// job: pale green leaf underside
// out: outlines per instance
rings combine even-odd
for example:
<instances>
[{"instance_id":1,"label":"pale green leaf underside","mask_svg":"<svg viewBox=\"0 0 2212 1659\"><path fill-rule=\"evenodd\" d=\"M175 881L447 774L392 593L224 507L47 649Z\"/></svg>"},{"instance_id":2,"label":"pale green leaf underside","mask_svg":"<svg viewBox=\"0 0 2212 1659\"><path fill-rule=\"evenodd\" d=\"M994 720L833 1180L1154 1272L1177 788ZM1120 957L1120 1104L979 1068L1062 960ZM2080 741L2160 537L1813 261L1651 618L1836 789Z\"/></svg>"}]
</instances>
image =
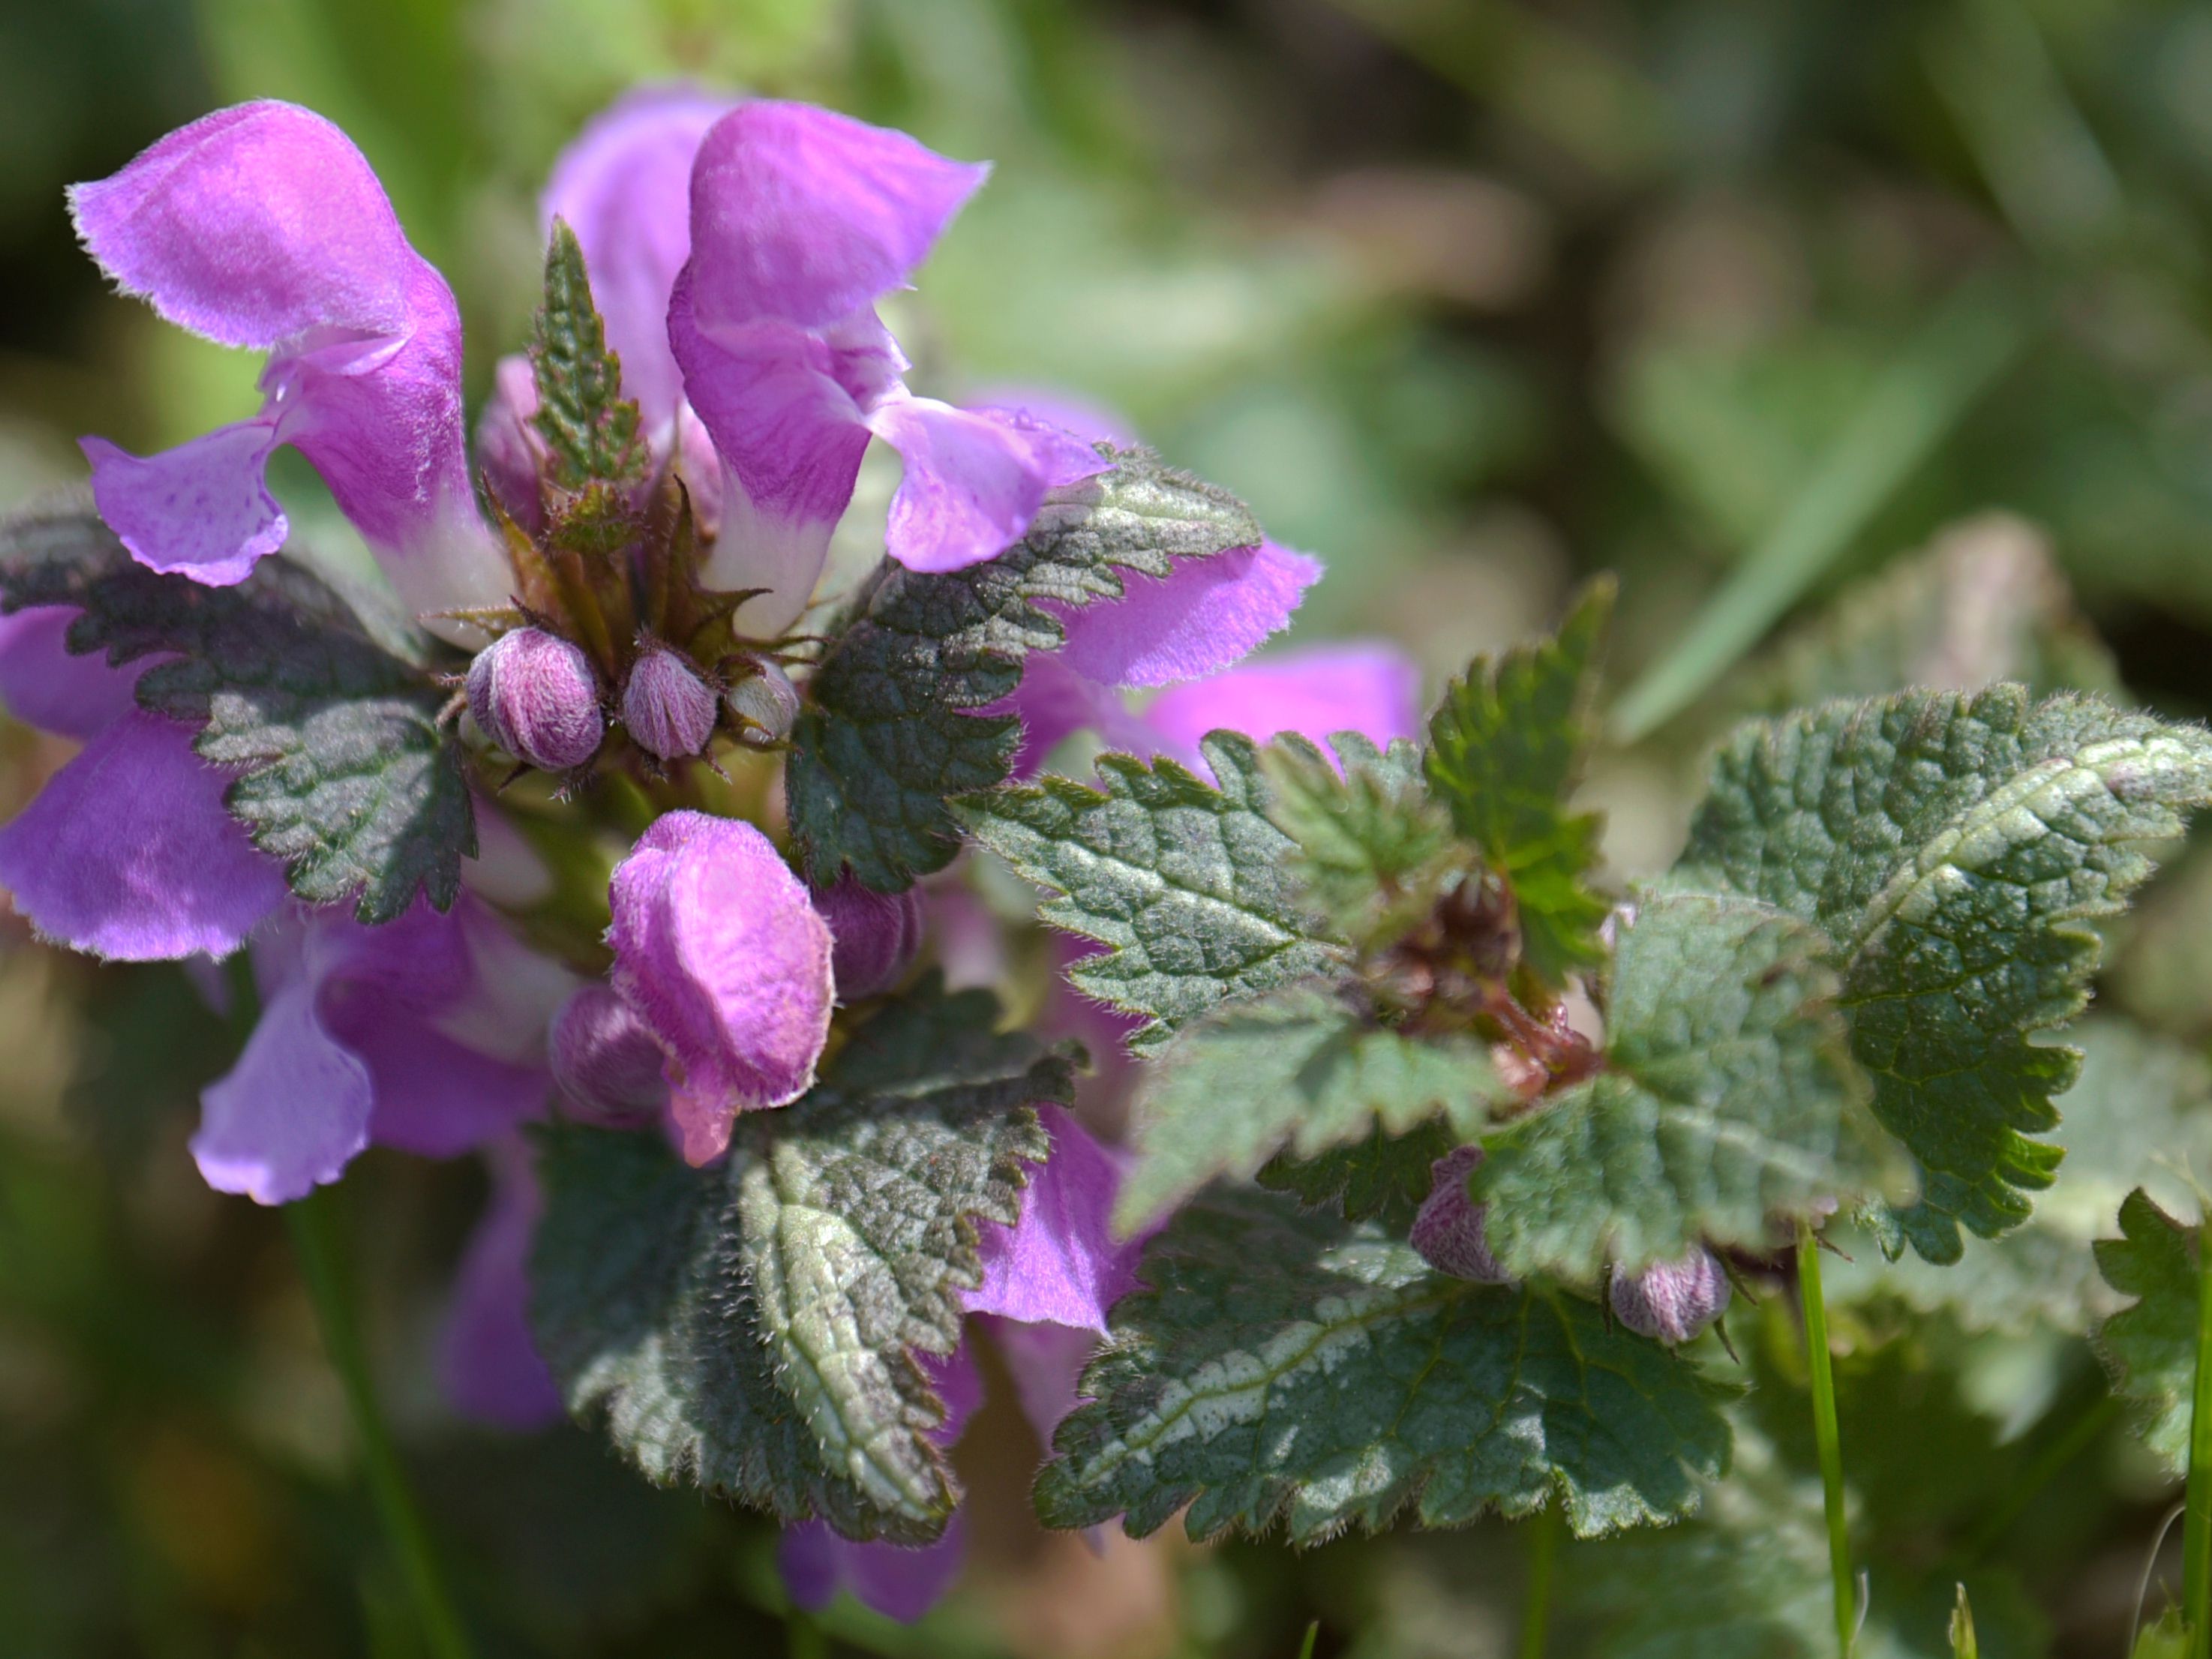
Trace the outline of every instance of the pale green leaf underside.
<instances>
[{"instance_id":1,"label":"pale green leaf underside","mask_svg":"<svg viewBox=\"0 0 2212 1659\"><path fill-rule=\"evenodd\" d=\"M2100 1241L2094 1246L2098 1267L2111 1290L2136 1302L2105 1321L2094 1334L2094 1342L2112 1378L2114 1391L2134 1407L2143 1441L2177 1478L2188 1466L2199 1300L2197 1234L2137 1190L2123 1201L2118 1220L2122 1237Z\"/></svg>"},{"instance_id":2,"label":"pale green leaf underside","mask_svg":"<svg viewBox=\"0 0 2212 1659\"><path fill-rule=\"evenodd\" d=\"M797 729L787 780L793 830L811 874L825 884L848 866L871 889L894 892L949 862L960 846L951 799L993 787L1006 780L1020 738L1019 721L1009 714L979 714L1018 689L1027 653L1058 649L1063 638L1060 620L1039 601L1066 610L1121 598L1125 573L1164 578L1178 560L1209 556L1261 541L1259 524L1231 495L1164 466L1148 450L1112 451L1113 470L1059 493L1039 511L1027 536L997 556L954 573L910 572L887 560L851 605L836 641L807 687L808 704Z\"/></svg>"},{"instance_id":3,"label":"pale green leaf underside","mask_svg":"<svg viewBox=\"0 0 2212 1659\"><path fill-rule=\"evenodd\" d=\"M1267 817L1291 840L1291 869L1305 906L1347 940L1362 946L1394 940L1431 907L1446 883L1465 866L1465 854L1455 845L1449 817L1429 796L1419 750L1402 738L1382 751L1360 735L1346 732L1331 738L1334 763L1316 746L1295 734L1281 733L1259 757L1268 789Z\"/></svg>"},{"instance_id":4,"label":"pale green leaf underside","mask_svg":"<svg viewBox=\"0 0 2212 1659\"><path fill-rule=\"evenodd\" d=\"M1149 1066L1134 1110L1135 1164L1124 1180L1116 1208L1117 1227L1133 1232L1218 1176L1249 1177L1279 1151L1301 1159L1364 1139L1375 1133L1400 1135L1441 1114L1459 1141L1476 1139L1495 1108L1514 1099L1498 1075L1485 1045L1470 1037L1419 1040L1376 1027L1355 1012L1334 987L1320 981L1224 1006L1182 1031Z\"/></svg>"},{"instance_id":5,"label":"pale green leaf underside","mask_svg":"<svg viewBox=\"0 0 2212 1659\"><path fill-rule=\"evenodd\" d=\"M1069 1067L1021 1036L995 1035L996 1005L981 992L945 998L931 984L860 1028L824 1083L793 1106L741 1119L725 1170L696 1172L678 1163L657 1136L556 1126L543 1138L547 1206L532 1265L534 1328L574 1414L604 1418L617 1449L658 1483L690 1481L793 1521L819 1514L847 1534L922 1541L939 1531L957 1496L941 1453L928 1439L943 1411L912 1355L951 1353L961 1336L957 1290L977 1283L976 1220L1014 1221L1024 1169L1048 1149L1030 1104L1069 1097Z\"/></svg>"},{"instance_id":6,"label":"pale green leaf underside","mask_svg":"<svg viewBox=\"0 0 2212 1659\"><path fill-rule=\"evenodd\" d=\"M1539 1112L1492 1137L1473 1187L1490 1205L1486 1231L1491 1249L1510 1272L1591 1281L1609 1260L1626 1268L1680 1257L1700 1242L1765 1249L1778 1221L1873 1191L1891 1160L1864 1108L1864 1087L1850 1061L1832 973L1820 959L1828 943L1817 928L1765 903L1735 898L1662 894L1647 897L1621 935L1611 971L1606 1071L1550 1098Z\"/></svg>"},{"instance_id":7,"label":"pale green leaf underside","mask_svg":"<svg viewBox=\"0 0 2212 1659\"><path fill-rule=\"evenodd\" d=\"M1356 1523L1376 1529L1406 1510L1428 1526L1461 1525L1492 1509L1519 1516L1558 1500L1578 1536L1675 1520L1695 1506L1699 1482L1725 1468L1729 1442L1717 1387L1666 1349L1614 1328L1595 1305L1555 1291L1480 1286L1433 1273L1411 1249L1370 1229L1298 1209L1287 1199L1247 1189L1214 1192L1181 1212L1146 1254L1142 1277L1152 1288L1116 1308L1113 1340L1083 1379L1088 1403L1063 1423L1036 1492L1040 1514L1050 1526L1084 1527L1121 1516L1130 1534L1148 1534L1188 1504L1187 1529L1194 1539L1282 1525L1293 1541L1312 1541Z\"/></svg>"},{"instance_id":8,"label":"pale green leaf underside","mask_svg":"<svg viewBox=\"0 0 2212 1659\"><path fill-rule=\"evenodd\" d=\"M1318 934L1297 899L1285 858L1291 843L1264 815L1266 796L1253 744L1233 732L1212 733L1201 750L1220 787L1212 787L1170 758L1151 765L1109 753L1098 760L1099 788L1048 775L1035 786L1004 789L959 804L960 814L975 839L1031 882L1052 890L1039 909L1046 922L1109 947L1075 965L1068 977L1085 994L1150 1021L1129 1039L1138 1053L1158 1047L1177 1029L1226 1000L1253 995L1340 969L1346 953Z\"/></svg>"},{"instance_id":9,"label":"pale green leaf underside","mask_svg":"<svg viewBox=\"0 0 2212 1659\"><path fill-rule=\"evenodd\" d=\"M1899 1218L1917 1249L1935 1261L1958 1258L1960 1225L1992 1237L2029 1214L2028 1192L2051 1184L2058 1153L2034 1139L2057 1121L2051 1097L2071 1085L2078 1061L2069 1048L2031 1046L2028 1036L2079 1012L2100 948L2086 921L2116 911L2151 867L2138 843L2179 835L2186 812L2212 795L2212 742L2203 732L2069 696L2032 705L2021 687L2003 684L1972 697L1920 691L1746 726L1720 752L1675 884L1755 896L1816 923L1833 939L1855 1056L1874 1080L1875 1115L1919 1162L1923 1200Z\"/></svg>"}]
</instances>

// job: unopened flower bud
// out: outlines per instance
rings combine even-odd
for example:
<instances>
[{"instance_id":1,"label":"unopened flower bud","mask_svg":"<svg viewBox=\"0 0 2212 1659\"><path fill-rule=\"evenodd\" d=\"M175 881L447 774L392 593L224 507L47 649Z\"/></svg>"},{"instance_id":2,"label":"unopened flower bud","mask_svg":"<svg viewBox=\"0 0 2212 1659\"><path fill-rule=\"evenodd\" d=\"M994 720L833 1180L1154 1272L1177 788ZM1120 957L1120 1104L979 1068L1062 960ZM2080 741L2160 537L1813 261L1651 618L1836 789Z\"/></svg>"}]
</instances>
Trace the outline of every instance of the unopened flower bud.
<instances>
[{"instance_id":1,"label":"unopened flower bud","mask_svg":"<svg viewBox=\"0 0 2212 1659\"><path fill-rule=\"evenodd\" d=\"M763 747L781 741L790 734L800 709L800 696L781 665L765 658L750 658L754 672L736 681L725 695L725 702L738 723L739 742L753 747Z\"/></svg>"},{"instance_id":2,"label":"unopened flower bud","mask_svg":"<svg viewBox=\"0 0 2212 1659\"><path fill-rule=\"evenodd\" d=\"M588 984L573 994L556 1017L550 1036L549 1058L555 1079L567 1096L587 1115L606 1123L631 1123L655 1114L668 1098L661 1049L633 1010L605 982Z\"/></svg>"},{"instance_id":3,"label":"unopened flower bud","mask_svg":"<svg viewBox=\"0 0 2212 1659\"><path fill-rule=\"evenodd\" d=\"M623 693L622 719L639 748L663 761L677 761L702 753L714 729L717 707L715 695L693 667L677 652L657 645L647 647L633 666Z\"/></svg>"},{"instance_id":4,"label":"unopened flower bud","mask_svg":"<svg viewBox=\"0 0 2212 1659\"><path fill-rule=\"evenodd\" d=\"M1731 1288L1724 1269L1711 1251L1700 1247L1682 1260L1654 1264L1633 1273L1615 1273L1611 1283L1610 1301L1614 1316L1628 1329L1671 1346L1686 1342L1701 1333L1723 1314L1731 1298Z\"/></svg>"},{"instance_id":5,"label":"unopened flower bud","mask_svg":"<svg viewBox=\"0 0 2212 1659\"><path fill-rule=\"evenodd\" d=\"M1432 1190L1418 1212L1408 1240L1431 1267L1455 1277L1489 1285L1510 1285L1516 1281L1499 1266L1487 1246L1483 1225L1487 1206L1471 1201L1467 1188L1468 1178L1484 1159L1481 1147L1470 1145L1460 1146L1431 1164Z\"/></svg>"},{"instance_id":6,"label":"unopened flower bud","mask_svg":"<svg viewBox=\"0 0 2212 1659\"><path fill-rule=\"evenodd\" d=\"M888 992L902 979L921 949L923 928L923 910L920 892L912 887L895 896L873 893L848 872L830 888L812 890L812 902L829 926L832 939L832 974L838 1000L848 1003Z\"/></svg>"},{"instance_id":7,"label":"unopened flower bud","mask_svg":"<svg viewBox=\"0 0 2212 1659\"><path fill-rule=\"evenodd\" d=\"M477 724L502 748L534 768L562 772L586 763L598 749L605 731L597 679L586 654L574 643L536 627L506 633L477 654L465 680L467 701Z\"/></svg>"}]
</instances>

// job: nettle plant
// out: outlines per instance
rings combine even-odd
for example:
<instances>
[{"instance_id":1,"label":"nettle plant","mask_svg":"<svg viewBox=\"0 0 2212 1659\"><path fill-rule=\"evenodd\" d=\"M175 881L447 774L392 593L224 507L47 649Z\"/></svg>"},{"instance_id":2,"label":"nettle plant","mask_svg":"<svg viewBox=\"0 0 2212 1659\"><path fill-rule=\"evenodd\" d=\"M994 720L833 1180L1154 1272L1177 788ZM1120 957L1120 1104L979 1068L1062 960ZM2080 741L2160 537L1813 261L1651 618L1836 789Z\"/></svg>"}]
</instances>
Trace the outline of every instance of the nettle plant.
<instances>
[{"instance_id":1,"label":"nettle plant","mask_svg":"<svg viewBox=\"0 0 2212 1659\"><path fill-rule=\"evenodd\" d=\"M1376 647L1243 657L1283 624L1320 567L1267 541L1246 507L1051 398L968 410L915 395L875 303L905 282L984 173L824 110L652 90L587 128L548 186L543 310L466 445L457 310L352 144L319 116L271 102L210 115L71 199L85 245L118 284L184 327L269 355L259 414L151 459L88 438L92 495L20 517L0 540L0 685L18 716L85 744L0 836L0 878L44 935L107 958L231 957L230 1012L249 1031L191 1146L209 1182L272 1205L305 1200L371 1141L438 1157L489 1148L495 1196L458 1283L447 1379L465 1409L518 1425L572 1412L655 1481L693 1484L778 1517L793 1595L919 1614L957 1570L959 1492L946 1453L981 1393L973 1347L992 1343L1051 1449L1034 1492L1046 1525L1287 1534L1546 1515L1581 1538L1668 1525L1729 1494L1744 1382L1723 1321L1736 1297L1802 1298L1841 1644L1854 1622L1818 1248L1844 1225L1917 1282L2021 1225L2063 1170L2050 1134L2081 1059L2046 1035L2083 1011L2108 919L2212 790L2212 738L2095 696L1998 684L1829 698L1936 664L1941 588L1913 569L1767 678L1797 702L1723 737L1675 867L1623 893L1606 884L1598 820L1572 802L1595 744L1610 587L1589 586L1553 637L1468 666L1422 721L1409 664ZM2151 1402L2151 1444L2182 1462L2199 1347L2197 1234L2136 1194L2102 1261L2129 1307L2102 1337L2125 1394ZM294 549L262 470L282 444L305 453L382 567L377 590ZM874 568L847 592L817 592L872 438L903 461ZM994 858L1040 890L1042 928L988 908L965 877ZM1018 1023L978 981L1050 960ZM1082 732L1097 752L1083 778L1042 771ZM433 1626L453 1632L427 1565L414 1581ZM2193 1612L2212 1545L2191 1511Z\"/></svg>"}]
</instances>

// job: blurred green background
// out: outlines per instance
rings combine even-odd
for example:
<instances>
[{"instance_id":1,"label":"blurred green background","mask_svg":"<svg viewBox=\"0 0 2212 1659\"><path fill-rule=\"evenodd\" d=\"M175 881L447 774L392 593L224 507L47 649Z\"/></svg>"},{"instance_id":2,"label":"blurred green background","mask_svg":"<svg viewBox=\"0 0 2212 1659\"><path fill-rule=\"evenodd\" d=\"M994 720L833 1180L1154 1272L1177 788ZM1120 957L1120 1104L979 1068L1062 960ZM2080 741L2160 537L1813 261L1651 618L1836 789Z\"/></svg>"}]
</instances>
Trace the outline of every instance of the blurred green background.
<instances>
[{"instance_id":1,"label":"blurred green background","mask_svg":"<svg viewBox=\"0 0 2212 1659\"><path fill-rule=\"evenodd\" d=\"M258 361L191 340L109 294L71 239L60 193L214 106L270 94L312 104L354 135L465 309L473 393L526 333L537 278L534 191L579 122L635 81L673 76L826 101L998 168L895 318L928 392L1050 386L1123 409L1170 458L1247 495L1277 536L1329 559L1301 631L1400 638L1437 680L1477 651L1548 623L1582 572L1620 570L1626 595L1616 660L1642 744L1609 756L1595 783L1623 872L1668 859L1718 704L1698 695L1789 611L1934 540L2048 554L2070 580L2136 695L2179 714L2212 707L2212 6L2128 0L5 0L0 33L0 507L79 477L78 433L149 449L249 411ZM411 1654L401 1590L357 1489L347 1419L276 1218L203 1189L184 1151L199 1085L226 1066L230 1039L171 969L97 969L38 948L13 924L0 993L0 1655ZM572 1431L520 1442L466 1429L444 1411L430 1366L444 1285L483 1188L477 1170L365 1157L342 1194L386 1395L489 1652L1289 1656L1314 1618L1322 1653L1401 1659L1513 1651L1527 1529L1281 1550L1043 1538L1020 1506L1033 1442L1003 1407L975 1435L975 1565L955 1601L916 1633L841 1611L826 1629L784 1624L766 1528L690 1496L650 1492ZM2084 1343L2037 1326L1906 1314L1875 1293L1841 1317L1846 1434L1882 1603L1910 1650L1936 1652L1952 1577L1973 1582L1987 1653L2115 1654L2166 1494L2112 1423ZM1785 1621L1721 1626L1807 1540L1694 1528L1615 1551L1569 1549L1555 1653L1786 1654ZM2189 865L2148 905L2154 945L2119 995L2152 1025L2203 1043L2212 881ZM1792 1481L1806 1455L1786 1312L1770 1304L1738 1332L1758 1394L1740 1460L1751 1486ZM0 806L20 800L64 751L13 727L0 737ZM331 534L296 467L302 522Z\"/></svg>"}]
</instances>

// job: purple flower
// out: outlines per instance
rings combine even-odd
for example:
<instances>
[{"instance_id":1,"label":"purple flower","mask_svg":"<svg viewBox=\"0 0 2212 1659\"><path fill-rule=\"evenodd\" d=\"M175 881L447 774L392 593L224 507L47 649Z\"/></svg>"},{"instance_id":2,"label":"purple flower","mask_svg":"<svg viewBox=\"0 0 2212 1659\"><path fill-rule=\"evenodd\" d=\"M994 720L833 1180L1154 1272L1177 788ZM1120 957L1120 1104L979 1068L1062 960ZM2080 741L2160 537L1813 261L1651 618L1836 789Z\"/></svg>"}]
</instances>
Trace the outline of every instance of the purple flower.
<instances>
[{"instance_id":1,"label":"purple flower","mask_svg":"<svg viewBox=\"0 0 2212 1659\"><path fill-rule=\"evenodd\" d=\"M665 1052L675 1120L687 1160L701 1164L724 1152L738 1111L788 1103L809 1088L828 1033L833 998L830 933L804 886L764 836L750 823L686 811L669 813L657 821L617 868L611 882L613 988L653 1033Z\"/></svg>"},{"instance_id":2,"label":"purple flower","mask_svg":"<svg viewBox=\"0 0 2212 1659\"><path fill-rule=\"evenodd\" d=\"M713 436L725 466L721 530L707 574L714 587L770 590L746 609L749 629L762 636L787 629L805 606L872 434L900 452L906 472L890 507L886 551L911 569L951 571L993 556L1022 536L1048 491L1104 470L1091 447L1055 428L1003 411L969 411L910 394L902 378L909 364L872 310L880 297L906 284L939 234L987 175L988 167L949 161L908 137L805 105L754 100L718 120L699 149L690 184L690 258L677 283L668 316L669 337L690 402Z\"/></svg>"},{"instance_id":3,"label":"purple flower","mask_svg":"<svg viewBox=\"0 0 2212 1659\"><path fill-rule=\"evenodd\" d=\"M677 652L656 644L646 649L631 667L622 696L622 719L633 741L647 753L663 762L676 762L703 752L714 728L718 707L716 696L690 663Z\"/></svg>"},{"instance_id":4,"label":"purple flower","mask_svg":"<svg viewBox=\"0 0 2212 1659\"><path fill-rule=\"evenodd\" d=\"M396 922L368 927L337 912L295 910L253 943L253 965L264 1002L262 1016L234 1068L204 1091L202 1124L191 1149L209 1185L265 1203L287 1202L337 1178L354 1155L371 1142L441 1158L479 1145L543 1108L551 1085L543 1060L547 1020L574 982L564 971L527 950L486 907L468 894L442 915L422 900Z\"/></svg>"},{"instance_id":5,"label":"purple flower","mask_svg":"<svg viewBox=\"0 0 2212 1659\"><path fill-rule=\"evenodd\" d=\"M231 775L198 758L191 727L137 708L132 688L155 659L112 668L100 654L71 655L63 641L76 611L44 606L0 618L0 695L18 719L83 742L85 745L0 832L0 882L40 934L76 949L108 958L139 960L228 955L284 901L287 890L281 862L258 851L222 803Z\"/></svg>"},{"instance_id":6,"label":"purple flower","mask_svg":"<svg viewBox=\"0 0 2212 1659\"><path fill-rule=\"evenodd\" d=\"M1700 1247L1678 1261L1656 1263L1635 1273L1614 1273L1608 1297L1614 1315L1626 1328L1673 1346L1692 1340L1723 1316L1731 1299L1731 1288L1724 1267L1711 1251Z\"/></svg>"},{"instance_id":7,"label":"purple flower","mask_svg":"<svg viewBox=\"0 0 2212 1659\"><path fill-rule=\"evenodd\" d=\"M537 1349L528 1323L527 1262L544 1198L521 1138L509 1134L485 1148L492 1182L490 1200L465 1249L453 1287L439 1343L439 1374L447 1397L457 1412L476 1420L520 1432L544 1428L561 1419L564 1407L550 1372Z\"/></svg>"},{"instance_id":8,"label":"purple flower","mask_svg":"<svg viewBox=\"0 0 2212 1659\"><path fill-rule=\"evenodd\" d=\"M1431 1266L1451 1276L1489 1285L1511 1285L1514 1281L1496 1261L1488 1246L1483 1228L1486 1206L1472 1202L1468 1191L1468 1178L1485 1158L1480 1146L1461 1146L1431 1164L1432 1189L1419 1208L1409 1234L1409 1242Z\"/></svg>"},{"instance_id":9,"label":"purple flower","mask_svg":"<svg viewBox=\"0 0 2212 1659\"><path fill-rule=\"evenodd\" d=\"M259 100L217 112L164 137L112 177L70 191L77 233L108 276L170 321L221 343L267 351L261 413L151 458L133 457L101 438L84 439L99 512L141 563L216 586L234 584L285 540L288 526L263 477L271 452L288 442L308 457L380 560L404 603L417 612L503 603L509 581L504 561L475 513L464 450L459 315L446 282L411 248L370 166L345 136L323 118L289 104Z\"/></svg>"},{"instance_id":10,"label":"purple flower","mask_svg":"<svg viewBox=\"0 0 2212 1659\"><path fill-rule=\"evenodd\" d=\"M470 664L465 683L469 708L478 726L501 748L529 765L548 771L566 771L586 764L598 750L605 732L599 683L587 655L569 640L531 626L507 632L477 653Z\"/></svg>"},{"instance_id":11,"label":"purple flower","mask_svg":"<svg viewBox=\"0 0 2212 1659\"><path fill-rule=\"evenodd\" d=\"M594 981L573 994L554 1021L550 1041L550 1059L554 1076L565 1095L591 1117L607 1124L625 1124L655 1116L669 1098L661 1048L639 1015L608 984Z\"/></svg>"},{"instance_id":12,"label":"purple flower","mask_svg":"<svg viewBox=\"0 0 2212 1659\"><path fill-rule=\"evenodd\" d=\"M918 889L909 888L896 895L878 894L866 888L848 872L830 888L814 890L813 902L829 926L833 939L833 972L838 1000L844 1004L881 994L895 987L915 961L921 946L924 921L922 899Z\"/></svg>"}]
</instances>

